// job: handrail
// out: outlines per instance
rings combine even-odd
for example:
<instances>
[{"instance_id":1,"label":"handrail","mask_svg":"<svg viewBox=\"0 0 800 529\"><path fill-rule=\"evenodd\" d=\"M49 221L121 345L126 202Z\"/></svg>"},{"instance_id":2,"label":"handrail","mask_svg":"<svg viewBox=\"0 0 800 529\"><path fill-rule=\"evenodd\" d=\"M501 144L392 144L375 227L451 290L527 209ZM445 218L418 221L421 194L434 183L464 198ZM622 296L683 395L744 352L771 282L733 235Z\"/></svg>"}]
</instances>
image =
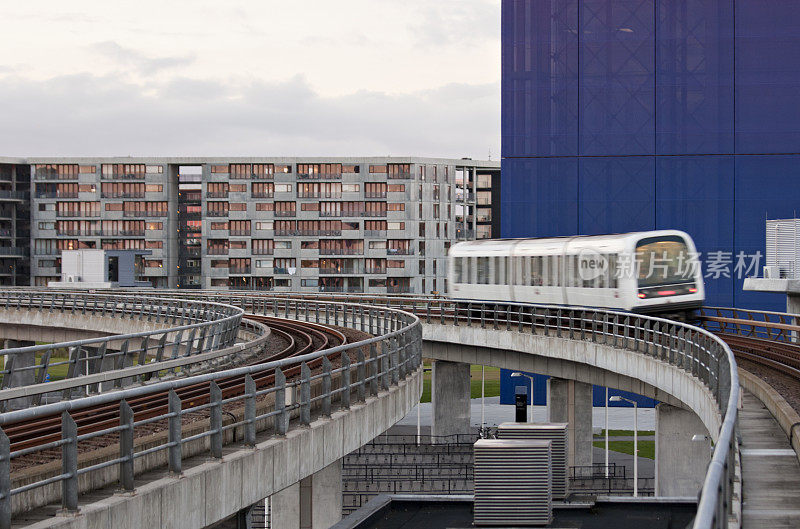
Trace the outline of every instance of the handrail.
<instances>
[{"instance_id":1,"label":"handrail","mask_svg":"<svg viewBox=\"0 0 800 529\"><path fill-rule=\"evenodd\" d=\"M134 461L146 455L160 451L171 472L181 473L182 459L198 452L197 441L208 443L212 457L221 458L223 441L237 428L243 428L246 446L254 446L256 432L266 430L280 436L296 426L288 420L296 414L300 426L310 425L312 410L317 410L324 416L330 416L335 402L342 410L350 407L352 395L358 402L396 386L410 375L419 373L422 350L422 332L419 318L403 311L356 304L276 299L274 303L260 307L278 316L281 309L307 321L324 321L373 334L368 338L296 357L176 379L0 414L0 529L10 527L12 513L21 512L21 500L12 505L12 498L25 494L26 506L43 504L60 498L66 512L78 509L79 476L100 471L112 465L120 466L119 481L124 490L134 490ZM16 459L59 446L62 453L62 471L32 482L12 482L11 463ZM110 460L78 463L78 445L104 435L119 435L120 457ZM46 419L51 421L60 414L62 423L56 440L39 446L28 447L19 436L19 426L26 422ZM106 410L118 405L119 417L114 424L94 426L98 431L79 432L74 414L101 404ZM133 429L158 421L167 421L169 431L153 444L137 449ZM243 412L230 424L222 423L223 407L233 403L243 406ZM130 402L142 396L149 396L148 412L134 416ZM182 425L181 418L201 411L210 415L208 420L192 421L190 425ZM97 475L88 486L98 486L104 474ZM191 388L191 396L181 399L179 392ZM287 404L286 394L295 394L292 404ZM243 382L232 390L231 380ZM334 368L331 361L337 358L340 366ZM168 402L158 404L154 397ZM188 427L188 436L182 432Z\"/></svg>"},{"instance_id":2,"label":"handrail","mask_svg":"<svg viewBox=\"0 0 800 529\"><path fill-rule=\"evenodd\" d=\"M595 341L649 355L679 368L706 384L717 402L721 424L719 432L711 432L716 441L712 458L700 496L694 527L700 529L727 527L732 504L733 484L735 478L737 445L736 436L739 387L736 363L730 348L719 338L707 330L687 324L654 317L600 309L497 302L474 302L422 296L380 296L337 294L332 295L283 293L278 298L274 294L228 291L193 291L180 294L186 297L218 301L246 309L272 306L277 315L282 308L287 316L299 314L308 303L329 303L344 302L367 303L370 310L375 310L375 305L385 306L387 310L407 310L427 322L445 325L478 324L482 327L500 328L553 335L567 339Z\"/></svg>"},{"instance_id":3,"label":"handrail","mask_svg":"<svg viewBox=\"0 0 800 529\"><path fill-rule=\"evenodd\" d=\"M154 330L48 344L2 349L0 353L5 359L0 390L5 390L14 385L14 376L29 372L34 384L47 383L50 369L67 365L67 378L80 377L80 363L94 373L145 364L149 359L159 363L166 359L229 348L235 341L244 311L240 308L211 301L200 301L152 296L115 295L14 289L0 292L0 309L54 311L143 320L162 326ZM68 360L51 361L57 350L68 350ZM21 365L21 355L31 355L35 358L31 365ZM4 409L6 402L0 398L0 409Z\"/></svg>"}]
</instances>

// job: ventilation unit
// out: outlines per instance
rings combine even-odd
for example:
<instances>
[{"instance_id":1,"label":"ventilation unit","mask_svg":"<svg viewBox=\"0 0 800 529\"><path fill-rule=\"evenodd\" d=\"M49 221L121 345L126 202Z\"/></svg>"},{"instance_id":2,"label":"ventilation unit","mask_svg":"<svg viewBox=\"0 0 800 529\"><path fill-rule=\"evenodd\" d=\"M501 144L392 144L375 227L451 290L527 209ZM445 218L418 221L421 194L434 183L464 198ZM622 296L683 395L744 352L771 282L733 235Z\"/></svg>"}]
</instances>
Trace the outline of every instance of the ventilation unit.
<instances>
[{"instance_id":1,"label":"ventilation unit","mask_svg":"<svg viewBox=\"0 0 800 529\"><path fill-rule=\"evenodd\" d=\"M497 526L512 527L538 525L546 525L552 522L550 441L536 440L519 440L479 439L474 446L474 524L480 526Z\"/></svg>"},{"instance_id":2,"label":"ventilation unit","mask_svg":"<svg viewBox=\"0 0 800 529\"><path fill-rule=\"evenodd\" d=\"M553 466L552 471L552 494L554 499L564 499L568 491L567 453L568 449L568 423L522 423L508 422L498 425L497 435L498 439L536 439L552 441L552 450L551 461Z\"/></svg>"}]
</instances>

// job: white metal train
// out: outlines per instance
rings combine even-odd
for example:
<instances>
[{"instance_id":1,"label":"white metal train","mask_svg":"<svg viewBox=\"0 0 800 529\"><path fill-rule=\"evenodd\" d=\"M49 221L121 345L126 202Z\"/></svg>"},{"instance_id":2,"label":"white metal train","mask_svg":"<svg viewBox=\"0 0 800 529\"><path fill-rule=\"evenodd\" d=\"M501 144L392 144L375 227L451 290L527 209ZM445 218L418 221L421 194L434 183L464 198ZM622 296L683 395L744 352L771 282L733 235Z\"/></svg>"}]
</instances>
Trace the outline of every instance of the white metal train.
<instances>
[{"instance_id":1,"label":"white metal train","mask_svg":"<svg viewBox=\"0 0 800 529\"><path fill-rule=\"evenodd\" d=\"M704 300L703 277L695 246L689 234L674 229L598 236L583 236L531 239L486 240L457 243L451 248L448 257L448 275L449 295L454 299L504 301L611 308L641 313L678 314L700 307Z\"/></svg>"}]
</instances>

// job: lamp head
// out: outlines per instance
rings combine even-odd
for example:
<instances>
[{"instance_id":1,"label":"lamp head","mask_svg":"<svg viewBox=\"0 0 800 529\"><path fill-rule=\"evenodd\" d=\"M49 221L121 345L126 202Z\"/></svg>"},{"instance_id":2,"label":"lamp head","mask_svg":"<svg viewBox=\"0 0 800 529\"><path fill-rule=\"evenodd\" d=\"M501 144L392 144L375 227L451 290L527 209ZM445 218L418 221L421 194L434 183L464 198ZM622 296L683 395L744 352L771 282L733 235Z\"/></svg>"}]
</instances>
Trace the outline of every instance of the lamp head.
<instances>
[{"instance_id":1,"label":"lamp head","mask_svg":"<svg viewBox=\"0 0 800 529\"><path fill-rule=\"evenodd\" d=\"M609 399L610 402L620 402L622 401L622 397L617 395L613 396L612 395Z\"/></svg>"},{"instance_id":2,"label":"lamp head","mask_svg":"<svg viewBox=\"0 0 800 529\"><path fill-rule=\"evenodd\" d=\"M509 376L514 377L520 377L524 375L520 372L514 372Z\"/></svg>"}]
</instances>

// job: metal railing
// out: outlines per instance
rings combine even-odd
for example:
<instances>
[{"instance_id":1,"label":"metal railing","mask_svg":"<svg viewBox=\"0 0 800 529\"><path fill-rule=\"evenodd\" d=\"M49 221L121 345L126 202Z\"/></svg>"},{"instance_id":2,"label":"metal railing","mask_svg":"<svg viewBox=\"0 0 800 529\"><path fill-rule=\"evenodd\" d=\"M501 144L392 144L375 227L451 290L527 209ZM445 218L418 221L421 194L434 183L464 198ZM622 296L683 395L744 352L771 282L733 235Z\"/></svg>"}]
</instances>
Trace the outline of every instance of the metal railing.
<instances>
[{"instance_id":1,"label":"metal railing","mask_svg":"<svg viewBox=\"0 0 800 529\"><path fill-rule=\"evenodd\" d=\"M342 300L403 310L416 314L424 322L445 325L463 325L552 336L573 340L589 341L649 356L677 367L704 384L716 400L721 424L698 504L694 527L698 529L726 527L731 514L738 447L736 437L739 388L737 367L731 350L722 340L707 330L687 324L649 316L597 309L487 302L471 302L440 298L405 296L385 296L297 293L285 301L288 315L291 306L306 300ZM199 299L215 300L247 309L271 302L270 298L250 293L196 291L191 294Z\"/></svg>"},{"instance_id":2,"label":"metal railing","mask_svg":"<svg viewBox=\"0 0 800 529\"><path fill-rule=\"evenodd\" d=\"M395 386L421 368L422 336L420 321L416 316L397 310L361 305L274 298L247 305L255 312L344 326L372 334L371 338L296 357L185 378L2 414L0 420L0 529L11 528L12 513L22 512L22 502L12 503L14 497L28 493L26 507L48 501L47 495L57 494L66 513L78 511L81 475L95 474L98 478L83 488L102 486L102 470L115 466L119 468L118 479L121 489L134 491L134 462L146 456L158 453L173 474L181 474L183 458L208 450L213 458L222 458L224 439L236 439L237 430L243 432L244 446L255 446L258 431L283 436L291 429L311 425L312 412L328 418L336 406L347 410L353 401L363 401ZM62 464L60 473L32 482L16 481L10 469L16 459L60 448ZM57 440L37 446L16 445L5 432L10 425L60 416L61 432ZM96 406L119 410L120 424L95 431L91 428L80 430L72 414ZM92 445L102 436L118 437L119 456L99 462L78 460L79 448ZM135 442L135 430L160 421L167 432L143 448ZM135 417L128 401L141 397L163 395L166 401ZM184 388L203 388L193 392L190 398L182 399L177 393ZM223 379L241 381L234 391L227 385L220 387ZM223 414L234 416L232 421L223 422ZM182 419L192 415L191 424L183 424ZM229 415L228 410L237 406L239 412ZM294 395L292 402L287 404L286 395ZM208 418L198 420L198 411Z\"/></svg>"},{"instance_id":3,"label":"metal railing","mask_svg":"<svg viewBox=\"0 0 800 529\"><path fill-rule=\"evenodd\" d=\"M4 358L0 388L0 410L5 410L10 399L24 397L30 400L29 404L40 405L44 397L58 385L61 399L66 400L73 398L73 388L80 388L82 392L92 392L91 388L78 383L73 385L56 384L55 378L77 379L84 375L95 375L109 371L120 371L119 376L109 383L121 388L123 379L131 377L127 370L147 365L152 369L143 371L149 379L164 361L228 348L235 343L243 312L240 308L215 302L152 297L25 290L0 291L0 310L29 310L44 314L56 313L87 316L93 316L144 322L149 326L157 325L163 328L141 332L0 350L0 356ZM41 388L31 389L30 385L41 385Z\"/></svg>"},{"instance_id":4,"label":"metal railing","mask_svg":"<svg viewBox=\"0 0 800 529\"><path fill-rule=\"evenodd\" d=\"M700 496L694 526L698 529L726 527L731 514L738 447L736 436L739 393L738 373L734 356L727 344L708 330L687 324L654 317L599 309L486 302L470 302L440 298L404 296L357 296L298 293L295 299L337 299L401 309L416 314L425 322L446 325L479 325L483 328L501 329L596 342L650 356L681 369L707 386L717 402L721 425ZM233 292L201 292L196 295L218 299L236 305L238 296ZM258 298L252 296L237 303L259 303Z\"/></svg>"}]
</instances>

